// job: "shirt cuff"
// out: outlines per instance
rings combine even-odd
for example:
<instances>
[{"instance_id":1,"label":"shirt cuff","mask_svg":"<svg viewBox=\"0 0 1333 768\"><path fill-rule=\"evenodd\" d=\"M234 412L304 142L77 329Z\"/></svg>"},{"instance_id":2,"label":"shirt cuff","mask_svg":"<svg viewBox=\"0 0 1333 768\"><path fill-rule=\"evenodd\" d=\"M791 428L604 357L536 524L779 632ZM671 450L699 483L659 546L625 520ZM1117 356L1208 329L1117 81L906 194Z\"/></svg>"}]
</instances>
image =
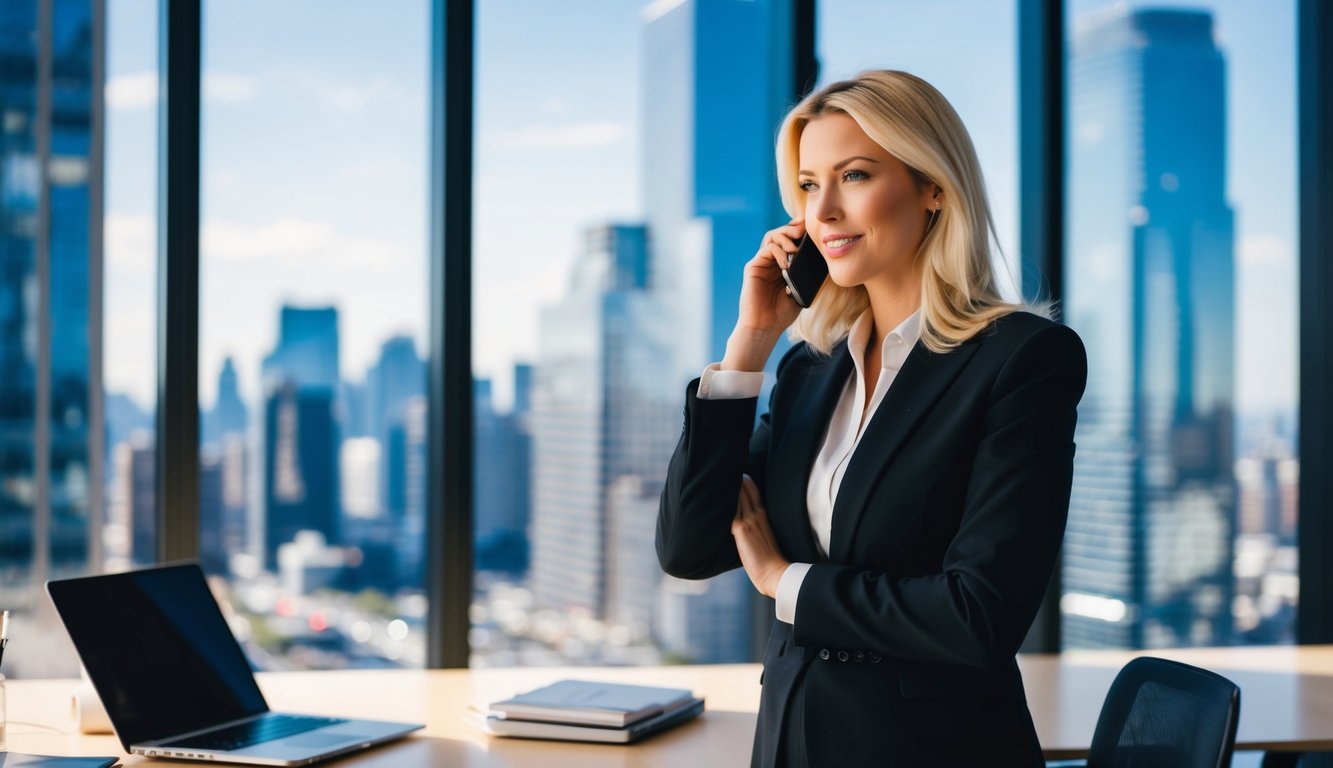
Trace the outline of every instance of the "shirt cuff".
<instances>
[{"instance_id":1,"label":"shirt cuff","mask_svg":"<svg viewBox=\"0 0 1333 768\"><path fill-rule=\"evenodd\" d=\"M794 624L796 613L797 600L802 582L813 564L807 563L791 563L785 570L780 580L776 595L776 619L789 624Z\"/></svg>"},{"instance_id":2,"label":"shirt cuff","mask_svg":"<svg viewBox=\"0 0 1333 768\"><path fill-rule=\"evenodd\" d=\"M705 368L700 378L700 383L697 390L697 397L701 399L720 400L753 398L759 396L764 380L764 372L722 370L719 363L714 363Z\"/></svg>"}]
</instances>

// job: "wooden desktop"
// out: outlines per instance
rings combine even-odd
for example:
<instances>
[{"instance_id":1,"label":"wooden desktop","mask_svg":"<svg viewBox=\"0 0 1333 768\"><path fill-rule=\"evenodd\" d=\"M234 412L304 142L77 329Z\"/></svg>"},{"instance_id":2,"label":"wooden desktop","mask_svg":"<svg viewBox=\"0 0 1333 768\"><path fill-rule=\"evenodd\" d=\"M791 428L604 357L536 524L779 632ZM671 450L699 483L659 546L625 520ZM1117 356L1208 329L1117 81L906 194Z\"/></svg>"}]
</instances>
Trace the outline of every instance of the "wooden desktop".
<instances>
[{"instance_id":1,"label":"wooden desktop","mask_svg":"<svg viewBox=\"0 0 1333 768\"><path fill-rule=\"evenodd\" d=\"M748 765L760 689L758 664L632 668L526 668L420 671L401 670L265 673L258 678L271 707L277 710L425 722L427 727L409 739L336 761L332 765L389 766L541 766L545 768L699 768ZM580 677L688 688L707 698L707 710L698 720L630 746L532 741L490 737L469 724L475 706L565 677ZM1333 646L1182 649L1150 653L1218 671L1240 685L1242 694L1237 750L1298 751L1333 750ZM1024 655L1019 658L1037 730L1048 759L1085 755L1104 695L1120 666L1138 654L1123 652L1070 652L1058 655ZM79 735L71 713L72 680L9 681L7 750L45 754L123 754L113 735ZM199 765L121 755L125 765Z\"/></svg>"}]
</instances>

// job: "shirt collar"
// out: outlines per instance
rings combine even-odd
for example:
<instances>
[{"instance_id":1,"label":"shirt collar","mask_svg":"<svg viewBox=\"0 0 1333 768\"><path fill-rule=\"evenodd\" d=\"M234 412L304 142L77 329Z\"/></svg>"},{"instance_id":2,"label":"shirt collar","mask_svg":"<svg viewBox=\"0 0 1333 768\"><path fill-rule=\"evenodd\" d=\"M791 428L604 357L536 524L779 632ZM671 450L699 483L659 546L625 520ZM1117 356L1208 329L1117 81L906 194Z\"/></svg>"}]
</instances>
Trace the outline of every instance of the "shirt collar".
<instances>
[{"instance_id":1,"label":"shirt collar","mask_svg":"<svg viewBox=\"0 0 1333 768\"><path fill-rule=\"evenodd\" d=\"M881 369L896 371L901 368L910 352L920 338L920 326L921 312L919 308L882 339L881 347ZM863 363L873 323L872 311L868 307L852 325L846 341L858 371L863 373Z\"/></svg>"}]
</instances>

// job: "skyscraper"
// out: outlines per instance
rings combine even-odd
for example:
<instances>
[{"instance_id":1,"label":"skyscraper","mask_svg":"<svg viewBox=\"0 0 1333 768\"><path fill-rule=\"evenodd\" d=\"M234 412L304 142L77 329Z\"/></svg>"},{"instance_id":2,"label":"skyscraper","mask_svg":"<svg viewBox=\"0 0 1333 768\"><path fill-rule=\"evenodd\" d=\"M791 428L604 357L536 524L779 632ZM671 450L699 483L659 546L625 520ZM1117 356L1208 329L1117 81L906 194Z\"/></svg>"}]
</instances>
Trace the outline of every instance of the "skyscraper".
<instances>
[{"instance_id":1,"label":"skyscraper","mask_svg":"<svg viewBox=\"0 0 1333 768\"><path fill-rule=\"evenodd\" d=\"M94 423L101 382L90 388L90 371L100 371L100 318L90 318L89 299L101 271L102 104L101 57L104 32L99 23L103 13L101 0L61 3L9 2L0 13L0 567L8 574L0 586L0 601L19 613L39 609L38 631L59 632L38 586L47 578L81 573L100 564L101 422ZM29 663L24 672L38 673L38 663ZM49 11L49 24L39 17Z\"/></svg>"},{"instance_id":2,"label":"skyscraper","mask_svg":"<svg viewBox=\"0 0 1333 768\"><path fill-rule=\"evenodd\" d=\"M306 530L321 533L324 541L333 544L341 541L339 439L332 392L321 388L307 389L285 384L269 394L265 401L264 494L265 567L276 569L278 547L294 540L298 532Z\"/></svg>"},{"instance_id":3,"label":"skyscraper","mask_svg":"<svg viewBox=\"0 0 1333 768\"><path fill-rule=\"evenodd\" d=\"M228 356L224 361L223 368L219 374L216 399L214 407L206 416L204 422L204 443L219 443L226 434L244 434L248 424L248 411L240 395L237 372L232 357Z\"/></svg>"},{"instance_id":4,"label":"skyscraper","mask_svg":"<svg viewBox=\"0 0 1333 768\"><path fill-rule=\"evenodd\" d=\"M645 8L643 134L644 201L653 253L652 287L673 310L673 373L679 401L687 381L697 376L705 364L721 359L736 316L744 263L752 257L764 232L788 220L777 190L774 139L782 115L795 102L790 0L661 0ZM678 620L669 644L677 653L705 662L750 659L751 623L747 607L756 593L740 569L688 589L669 591L666 598L681 604L664 611Z\"/></svg>"},{"instance_id":5,"label":"skyscraper","mask_svg":"<svg viewBox=\"0 0 1333 768\"><path fill-rule=\"evenodd\" d=\"M677 393L668 376L672 329L658 299L647 290L646 232L643 226L615 225L589 231L566 297L559 304L543 309L533 395L533 460L534 494L531 583L539 606L563 609L577 606L600 618L607 616L607 550L620 545L608 538L608 486L624 475L649 473L650 479L663 477L674 433ZM634 555L653 559L651 548Z\"/></svg>"},{"instance_id":6,"label":"skyscraper","mask_svg":"<svg viewBox=\"0 0 1333 768\"><path fill-rule=\"evenodd\" d=\"M418 356L414 340L409 336L393 336L382 344L378 362L366 375L366 405L369 435L379 441L381 446L380 472L385 481L381 485L380 501L385 511L396 519L401 519L406 509L407 491L404 484L407 480L405 455L398 444L390 445L393 439L400 439L404 429L407 410L412 400L425 396L426 374L424 361Z\"/></svg>"},{"instance_id":7,"label":"skyscraper","mask_svg":"<svg viewBox=\"0 0 1333 768\"><path fill-rule=\"evenodd\" d=\"M645 8L642 129L644 199L652 250L652 286L679 310L676 361L682 376L693 377L709 361L721 359L725 342L735 324L743 266L754 254L764 231L788 221L778 195L773 144L779 120L794 101L788 1L782 0L661 0Z\"/></svg>"},{"instance_id":8,"label":"skyscraper","mask_svg":"<svg viewBox=\"0 0 1333 768\"><path fill-rule=\"evenodd\" d=\"M532 442L528 411L519 411L519 405L527 405L528 395L515 396L515 409L507 413L496 411L491 396L491 381L477 378L474 382L475 443L475 556L477 570L506 572L517 575L527 571L529 553L527 528L531 513ZM529 377L516 371L515 382Z\"/></svg>"},{"instance_id":9,"label":"skyscraper","mask_svg":"<svg viewBox=\"0 0 1333 768\"><path fill-rule=\"evenodd\" d=\"M341 434L337 416L336 397L339 390L339 345L337 309L332 307L308 308L282 306L278 341L273 352L263 360L264 425L262 434L264 562L269 570L276 568L278 547L293 540L300 530L318 531L329 544L341 543L340 474L339 461Z\"/></svg>"},{"instance_id":10,"label":"skyscraper","mask_svg":"<svg viewBox=\"0 0 1333 768\"><path fill-rule=\"evenodd\" d=\"M1226 64L1207 11L1128 9L1119 7L1078 19L1070 66L1070 173L1065 318L1082 336L1089 352L1089 386L1080 408L1075 478L1064 554L1063 639L1068 646L1144 647L1227 642L1231 636L1232 554L1234 534L1233 423L1235 298L1232 212L1226 200Z\"/></svg>"},{"instance_id":11,"label":"skyscraper","mask_svg":"<svg viewBox=\"0 0 1333 768\"><path fill-rule=\"evenodd\" d=\"M280 311L279 338L274 351L264 359L262 369L265 392L271 390L277 382L288 382L306 389L318 388L336 392L339 387L339 346L338 313L336 307L320 307L306 308L284 305Z\"/></svg>"}]
</instances>

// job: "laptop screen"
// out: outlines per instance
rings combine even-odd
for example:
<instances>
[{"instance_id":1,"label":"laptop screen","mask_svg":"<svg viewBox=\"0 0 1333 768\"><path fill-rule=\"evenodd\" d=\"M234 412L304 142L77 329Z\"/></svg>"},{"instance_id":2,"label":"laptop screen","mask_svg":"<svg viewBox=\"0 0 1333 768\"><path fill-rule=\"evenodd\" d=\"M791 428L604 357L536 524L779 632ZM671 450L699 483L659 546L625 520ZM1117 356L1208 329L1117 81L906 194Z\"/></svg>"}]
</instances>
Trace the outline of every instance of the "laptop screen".
<instances>
[{"instance_id":1,"label":"laptop screen","mask_svg":"<svg viewBox=\"0 0 1333 768\"><path fill-rule=\"evenodd\" d=\"M173 736L268 711L246 659L224 619L198 565L184 564L124 573L48 582L48 591L126 751L132 744Z\"/></svg>"}]
</instances>

